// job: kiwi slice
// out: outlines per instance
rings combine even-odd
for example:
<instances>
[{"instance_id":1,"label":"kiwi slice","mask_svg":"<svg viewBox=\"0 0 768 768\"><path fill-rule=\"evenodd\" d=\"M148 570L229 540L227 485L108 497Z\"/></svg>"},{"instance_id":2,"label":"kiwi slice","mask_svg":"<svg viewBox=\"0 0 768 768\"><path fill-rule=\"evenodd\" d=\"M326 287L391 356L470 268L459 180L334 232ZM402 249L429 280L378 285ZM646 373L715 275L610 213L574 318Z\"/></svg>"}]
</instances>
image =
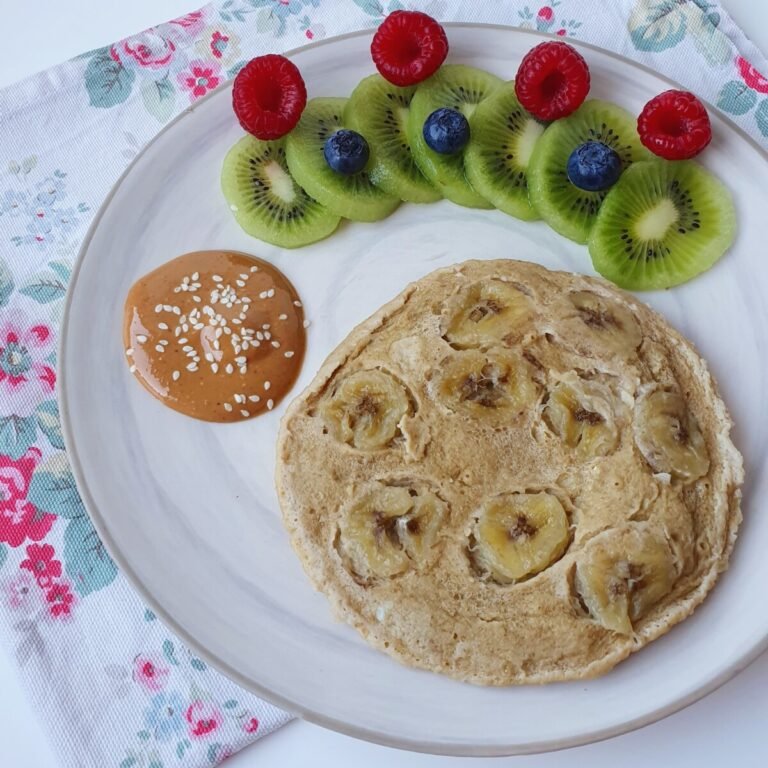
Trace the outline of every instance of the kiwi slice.
<instances>
[{"instance_id":1,"label":"kiwi slice","mask_svg":"<svg viewBox=\"0 0 768 768\"><path fill-rule=\"evenodd\" d=\"M465 174L463 154L449 155L440 154L429 148L423 137L423 125L428 116L438 108L447 107L459 110L469 119L477 106L481 102L502 83L500 79L482 70L462 65L447 65L442 67L431 77L418 86L411 102L407 130L408 138L415 161L422 172L445 197L460 205L478 208L492 208L491 204L473 189Z\"/></svg>"},{"instance_id":2,"label":"kiwi slice","mask_svg":"<svg viewBox=\"0 0 768 768\"><path fill-rule=\"evenodd\" d=\"M470 118L470 140L465 150L464 160L466 175L473 188L497 208L513 216L526 220L539 218L529 201L527 172L530 159L537 141L546 127L520 105L514 90L514 81L509 81L496 90L477 106Z\"/></svg>"},{"instance_id":3,"label":"kiwi slice","mask_svg":"<svg viewBox=\"0 0 768 768\"><path fill-rule=\"evenodd\" d=\"M322 97L313 99L308 102L298 124L286 138L286 157L291 174L306 191L335 214L357 221L376 221L384 218L393 212L401 202L397 197L389 195L373 184L366 170L350 175L340 174L328 167L324 154L324 145L327 138L336 131L344 127L343 114L347 99Z\"/></svg>"},{"instance_id":4,"label":"kiwi slice","mask_svg":"<svg viewBox=\"0 0 768 768\"><path fill-rule=\"evenodd\" d=\"M633 162L652 156L640 143L636 128L636 119L622 108L602 100L588 100L573 114L549 125L536 144L528 169L528 182L531 203L540 215L555 231L579 243L586 243L600 207L606 195L607 191L591 192L582 190L570 183L566 172L567 162L573 150L588 140L600 141L613 148L619 155L624 170Z\"/></svg>"},{"instance_id":5,"label":"kiwi slice","mask_svg":"<svg viewBox=\"0 0 768 768\"><path fill-rule=\"evenodd\" d=\"M344 121L347 126L361 134L367 139L370 151L370 159L366 169L373 184L388 194L412 203L428 203L441 199L441 194L423 175L414 161L406 133L410 104L416 90L415 86L399 87L392 84L376 73L362 80L352 93L344 109Z\"/></svg>"},{"instance_id":6,"label":"kiwi slice","mask_svg":"<svg viewBox=\"0 0 768 768\"><path fill-rule=\"evenodd\" d=\"M699 165L691 161L672 162L656 159L636 163L625 172L607 194L590 235L589 248L595 270L622 288L637 290L664 289L683 283L711 267L733 243L736 227L736 215L730 193L719 180Z\"/></svg>"},{"instance_id":7,"label":"kiwi slice","mask_svg":"<svg viewBox=\"0 0 768 768\"><path fill-rule=\"evenodd\" d=\"M299 247L325 238L337 228L340 218L308 195L290 175L286 161L285 140L261 141L250 135L242 138L230 149L224 160L221 181L223 192L238 223L248 234L275 245L287 248Z\"/></svg>"}]
</instances>

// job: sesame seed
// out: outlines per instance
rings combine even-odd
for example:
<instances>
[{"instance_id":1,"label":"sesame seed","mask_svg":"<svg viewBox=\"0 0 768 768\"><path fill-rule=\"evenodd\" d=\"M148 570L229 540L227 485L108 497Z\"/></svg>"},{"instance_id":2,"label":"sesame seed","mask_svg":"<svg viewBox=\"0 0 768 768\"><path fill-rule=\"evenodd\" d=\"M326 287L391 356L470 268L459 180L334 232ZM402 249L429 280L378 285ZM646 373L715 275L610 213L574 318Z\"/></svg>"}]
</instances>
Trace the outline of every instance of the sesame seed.
<instances>
[{"instance_id":1,"label":"sesame seed","mask_svg":"<svg viewBox=\"0 0 768 768\"><path fill-rule=\"evenodd\" d=\"M280 343L278 341L274 340L272 341L271 342L271 346L274 348L278 348L280 347Z\"/></svg>"},{"instance_id":2,"label":"sesame seed","mask_svg":"<svg viewBox=\"0 0 768 768\"><path fill-rule=\"evenodd\" d=\"M245 287L246 283L242 280L238 280L240 279L236 280L236 285L239 287Z\"/></svg>"},{"instance_id":3,"label":"sesame seed","mask_svg":"<svg viewBox=\"0 0 768 768\"><path fill-rule=\"evenodd\" d=\"M197 363L193 362L191 362L186 366L187 370L193 372L197 370L198 368Z\"/></svg>"},{"instance_id":4,"label":"sesame seed","mask_svg":"<svg viewBox=\"0 0 768 768\"><path fill-rule=\"evenodd\" d=\"M310 325L310 321L306 320L304 320L303 325L304 328L308 328Z\"/></svg>"},{"instance_id":5,"label":"sesame seed","mask_svg":"<svg viewBox=\"0 0 768 768\"><path fill-rule=\"evenodd\" d=\"M293 357L295 353L292 351L287 351L283 354L287 358L291 358Z\"/></svg>"},{"instance_id":6,"label":"sesame seed","mask_svg":"<svg viewBox=\"0 0 768 768\"><path fill-rule=\"evenodd\" d=\"M200 323L196 323L193 327L194 330L202 330L205 326L205 324L201 322Z\"/></svg>"},{"instance_id":7,"label":"sesame seed","mask_svg":"<svg viewBox=\"0 0 768 768\"><path fill-rule=\"evenodd\" d=\"M194 302L199 303L201 302L201 298L198 296L194 295L192 298Z\"/></svg>"},{"instance_id":8,"label":"sesame seed","mask_svg":"<svg viewBox=\"0 0 768 768\"><path fill-rule=\"evenodd\" d=\"M191 279L196 282L199 278L199 274L198 272L194 272Z\"/></svg>"},{"instance_id":9,"label":"sesame seed","mask_svg":"<svg viewBox=\"0 0 768 768\"><path fill-rule=\"evenodd\" d=\"M180 335L182 331L181 327L179 326L177 326L174 330L174 336L178 338Z\"/></svg>"},{"instance_id":10,"label":"sesame seed","mask_svg":"<svg viewBox=\"0 0 768 768\"><path fill-rule=\"evenodd\" d=\"M175 315L179 315L181 314L181 310L180 307L176 306L174 306L173 308L172 306L172 311Z\"/></svg>"},{"instance_id":11,"label":"sesame seed","mask_svg":"<svg viewBox=\"0 0 768 768\"><path fill-rule=\"evenodd\" d=\"M222 283L220 282L224 279L220 276L215 274L213 275L212 276L212 280L217 283Z\"/></svg>"},{"instance_id":12,"label":"sesame seed","mask_svg":"<svg viewBox=\"0 0 768 768\"><path fill-rule=\"evenodd\" d=\"M261 331L257 331L256 334L256 338L260 341L264 340L264 335Z\"/></svg>"},{"instance_id":13,"label":"sesame seed","mask_svg":"<svg viewBox=\"0 0 768 768\"><path fill-rule=\"evenodd\" d=\"M262 329L265 330L269 330L271 326L267 323L266 323L262 325Z\"/></svg>"},{"instance_id":14,"label":"sesame seed","mask_svg":"<svg viewBox=\"0 0 768 768\"><path fill-rule=\"evenodd\" d=\"M226 373L228 374L232 374L234 370L232 364L227 364L225 368Z\"/></svg>"},{"instance_id":15,"label":"sesame seed","mask_svg":"<svg viewBox=\"0 0 768 768\"><path fill-rule=\"evenodd\" d=\"M248 280L249 278L249 274L247 273L240 273L239 277L243 280Z\"/></svg>"},{"instance_id":16,"label":"sesame seed","mask_svg":"<svg viewBox=\"0 0 768 768\"><path fill-rule=\"evenodd\" d=\"M171 305L165 304L166 305L162 305L162 309L166 312L171 312L172 310L173 309Z\"/></svg>"},{"instance_id":17,"label":"sesame seed","mask_svg":"<svg viewBox=\"0 0 768 768\"><path fill-rule=\"evenodd\" d=\"M247 418L250 416L249 411L245 410L246 409L241 409L240 412L241 416L245 418Z\"/></svg>"},{"instance_id":18,"label":"sesame seed","mask_svg":"<svg viewBox=\"0 0 768 768\"><path fill-rule=\"evenodd\" d=\"M264 339L266 340L270 340L271 338L271 334L269 331L265 331L264 334Z\"/></svg>"},{"instance_id":19,"label":"sesame seed","mask_svg":"<svg viewBox=\"0 0 768 768\"><path fill-rule=\"evenodd\" d=\"M125 354L128 356L132 356L133 354L133 348L128 348L125 350Z\"/></svg>"},{"instance_id":20,"label":"sesame seed","mask_svg":"<svg viewBox=\"0 0 768 768\"><path fill-rule=\"evenodd\" d=\"M235 357L235 362L241 365L245 363L246 361L246 357L244 356L237 356L239 357Z\"/></svg>"},{"instance_id":21,"label":"sesame seed","mask_svg":"<svg viewBox=\"0 0 768 768\"><path fill-rule=\"evenodd\" d=\"M159 344L155 346L155 350L160 353L163 353L164 351L164 347L161 345Z\"/></svg>"},{"instance_id":22,"label":"sesame seed","mask_svg":"<svg viewBox=\"0 0 768 768\"><path fill-rule=\"evenodd\" d=\"M257 272L259 268L255 265L250 267L250 272L253 273Z\"/></svg>"},{"instance_id":23,"label":"sesame seed","mask_svg":"<svg viewBox=\"0 0 768 768\"><path fill-rule=\"evenodd\" d=\"M158 343L162 346L168 346L169 342L168 340L162 339Z\"/></svg>"},{"instance_id":24,"label":"sesame seed","mask_svg":"<svg viewBox=\"0 0 768 768\"><path fill-rule=\"evenodd\" d=\"M223 406L225 410L225 411L230 412L233 410L233 406L229 403L224 403Z\"/></svg>"},{"instance_id":25,"label":"sesame seed","mask_svg":"<svg viewBox=\"0 0 768 768\"><path fill-rule=\"evenodd\" d=\"M242 319L238 318L232 318L232 323L236 325L241 325L242 323Z\"/></svg>"},{"instance_id":26,"label":"sesame seed","mask_svg":"<svg viewBox=\"0 0 768 768\"><path fill-rule=\"evenodd\" d=\"M177 381L180 377L180 373L178 370L174 370L172 373L172 377L173 381Z\"/></svg>"},{"instance_id":27,"label":"sesame seed","mask_svg":"<svg viewBox=\"0 0 768 768\"><path fill-rule=\"evenodd\" d=\"M189 340L185 337L181 338L179 338L178 341L179 344L186 344L188 341Z\"/></svg>"},{"instance_id":28,"label":"sesame seed","mask_svg":"<svg viewBox=\"0 0 768 768\"><path fill-rule=\"evenodd\" d=\"M135 373L136 369L137 371L136 365L131 365L129 368L129 372L131 373Z\"/></svg>"},{"instance_id":29,"label":"sesame seed","mask_svg":"<svg viewBox=\"0 0 768 768\"><path fill-rule=\"evenodd\" d=\"M268 410L272 410L274 406L274 403L272 399L269 399L267 402L267 406Z\"/></svg>"},{"instance_id":30,"label":"sesame seed","mask_svg":"<svg viewBox=\"0 0 768 768\"><path fill-rule=\"evenodd\" d=\"M248 366L244 365L239 368L239 371L241 375L245 375L247 372L247 367Z\"/></svg>"},{"instance_id":31,"label":"sesame seed","mask_svg":"<svg viewBox=\"0 0 768 768\"><path fill-rule=\"evenodd\" d=\"M212 353L206 353L205 356L206 361L210 362L214 362L214 358Z\"/></svg>"},{"instance_id":32,"label":"sesame seed","mask_svg":"<svg viewBox=\"0 0 768 768\"><path fill-rule=\"evenodd\" d=\"M269 381L265 381L263 386L265 391L267 391L269 390L271 386L271 382Z\"/></svg>"},{"instance_id":33,"label":"sesame seed","mask_svg":"<svg viewBox=\"0 0 768 768\"><path fill-rule=\"evenodd\" d=\"M245 304L250 304L252 301L253 300L249 297L243 297L242 299L242 303Z\"/></svg>"},{"instance_id":34,"label":"sesame seed","mask_svg":"<svg viewBox=\"0 0 768 768\"><path fill-rule=\"evenodd\" d=\"M268 290L267 295L270 298L274 297L275 293L275 290L272 288Z\"/></svg>"},{"instance_id":35,"label":"sesame seed","mask_svg":"<svg viewBox=\"0 0 768 768\"><path fill-rule=\"evenodd\" d=\"M249 402L250 401L256 403L260 401L260 397L257 395L252 395L248 397Z\"/></svg>"},{"instance_id":36,"label":"sesame seed","mask_svg":"<svg viewBox=\"0 0 768 768\"><path fill-rule=\"evenodd\" d=\"M244 403L245 401L245 397L241 394L234 394L234 401L239 404Z\"/></svg>"},{"instance_id":37,"label":"sesame seed","mask_svg":"<svg viewBox=\"0 0 768 768\"><path fill-rule=\"evenodd\" d=\"M259 294L259 298L262 299L268 298L267 297L267 291L261 291Z\"/></svg>"},{"instance_id":38,"label":"sesame seed","mask_svg":"<svg viewBox=\"0 0 768 768\"><path fill-rule=\"evenodd\" d=\"M288 318L287 314L280 314L278 317L278 319L283 321L287 319Z\"/></svg>"},{"instance_id":39,"label":"sesame seed","mask_svg":"<svg viewBox=\"0 0 768 768\"><path fill-rule=\"evenodd\" d=\"M303 306L301 301L295 300L293 303L293 305L297 307L301 307Z\"/></svg>"},{"instance_id":40,"label":"sesame seed","mask_svg":"<svg viewBox=\"0 0 768 768\"><path fill-rule=\"evenodd\" d=\"M184 333L188 333L190 327L188 323L183 323L181 326L182 330Z\"/></svg>"},{"instance_id":41,"label":"sesame seed","mask_svg":"<svg viewBox=\"0 0 768 768\"><path fill-rule=\"evenodd\" d=\"M141 344L144 344L148 339L147 335L139 334L136 336L136 340Z\"/></svg>"},{"instance_id":42,"label":"sesame seed","mask_svg":"<svg viewBox=\"0 0 768 768\"><path fill-rule=\"evenodd\" d=\"M155 308L155 313L159 313L163 311L163 306L162 304L158 304Z\"/></svg>"},{"instance_id":43,"label":"sesame seed","mask_svg":"<svg viewBox=\"0 0 768 768\"><path fill-rule=\"evenodd\" d=\"M166 323L162 322L158 324L158 328L162 330L169 330L169 326Z\"/></svg>"},{"instance_id":44,"label":"sesame seed","mask_svg":"<svg viewBox=\"0 0 768 768\"><path fill-rule=\"evenodd\" d=\"M189 352L193 350L193 347L190 345L186 345L182 347L182 351L187 352Z\"/></svg>"},{"instance_id":45,"label":"sesame seed","mask_svg":"<svg viewBox=\"0 0 768 768\"><path fill-rule=\"evenodd\" d=\"M219 368L218 364L214 362L214 363L211 364L211 371L215 374L217 374L219 369Z\"/></svg>"},{"instance_id":46,"label":"sesame seed","mask_svg":"<svg viewBox=\"0 0 768 768\"><path fill-rule=\"evenodd\" d=\"M220 349L220 343L216 338L213 343L213 349L219 351Z\"/></svg>"}]
</instances>

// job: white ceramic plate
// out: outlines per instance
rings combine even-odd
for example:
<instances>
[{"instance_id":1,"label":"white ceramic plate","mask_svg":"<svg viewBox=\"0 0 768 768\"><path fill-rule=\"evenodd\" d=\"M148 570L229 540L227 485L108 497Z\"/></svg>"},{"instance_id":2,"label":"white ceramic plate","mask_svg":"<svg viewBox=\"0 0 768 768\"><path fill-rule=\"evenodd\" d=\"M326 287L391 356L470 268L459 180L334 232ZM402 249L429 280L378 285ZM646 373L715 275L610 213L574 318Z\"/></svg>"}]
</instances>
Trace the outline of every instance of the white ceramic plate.
<instances>
[{"instance_id":1,"label":"white ceramic plate","mask_svg":"<svg viewBox=\"0 0 768 768\"><path fill-rule=\"evenodd\" d=\"M761 152L732 125L713 114L714 140L702 160L734 190L740 231L734 249L711 271L681 288L642 296L694 341L711 365L736 422L735 440L747 459L745 518L731 569L695 616L603 678L591 682L501 689L475 687L403 666L367 646L354 631L333 621L324 597L312 591L283 531L273 483L276 432L285 404L271 414L238 425L211 425L176 414L148 395L128 373L121 346L121 305L132 281L166 260L188 251L211 248L238 249L274 261L300 290L311 322L308 352L297 394L348 331L413 280L439 267L470 258L511 257L536 261L548 267L593 273L587 251L554 234L543 223L523 223L500 213L462 209L446 201L426 206L406 205L378 224L345 224L329 240L297 251L284 251L248 237L236 225L218 188L224 152L241 136L226 87L202 101L163 131L133 163L96 217L74 276L62 333L61 394L68 450L83 498L108 548L146 600L187 643L239 684L308 719L346 733L393 746L451 754L492 755L540 751L579 744L627 731L677 710L721 684L754 657L768 638L767 561L768 515L759 513L758 500L768 497L766 365L768 270L765 261L767 164ZM371 67L368 34L357 34L304 48L293 55L312 95L347 95ZM450 26L451 61L483 67L509 80L521 57L538 39L513 28ZM584 47L592 72L592 95L613 100L636 113L647 99L670 86L665 79L608 53Z\"/></svg>"}]
</instances>

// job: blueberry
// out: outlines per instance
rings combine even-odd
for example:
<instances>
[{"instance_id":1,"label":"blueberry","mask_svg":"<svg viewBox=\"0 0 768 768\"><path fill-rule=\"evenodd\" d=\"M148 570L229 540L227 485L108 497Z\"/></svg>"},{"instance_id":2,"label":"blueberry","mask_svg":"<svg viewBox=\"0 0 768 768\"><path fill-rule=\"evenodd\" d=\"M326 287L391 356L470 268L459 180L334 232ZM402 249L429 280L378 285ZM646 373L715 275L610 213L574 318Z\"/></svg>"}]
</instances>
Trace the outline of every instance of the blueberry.
<instances>
[{"instance_id":1,"label":"blueberry","mask_svg":"<svg viewBox=\"0 0 768 768\"><path fill-rule=\"evenodd\" d=\"M567 176L574 186L587 191L598 191L607 189L617 182L622 170L621 161L616 151L602 142L588 141L574 149L567 162Z\"/></svg>"},{"instance_id":2,"label":"blueberry","mask_svg":"<svg viewBox=\"0 0 768 768\"><path fill-rule=\"evenodd\" d=\"M362 135L354 131L346 129L339 129L326 139L323 150L325 159L329 167L334 171L343 175L352 175L363 170L369 158L369 150L368 143Z\"/></svg>"},{"instance_id":3,"label":"blueberry","mask_svg":"<svg viewBox=\"0 0 768 768\"><path fill-rule=\"evenodd\" d=\"M440 108L431 113L427 118L423 127L423 136L428 146L437 153L450 155L458 152L467 144L470 134L469 124L465 116L459 111L448 108Z\"/></svg>"}]
</instances>

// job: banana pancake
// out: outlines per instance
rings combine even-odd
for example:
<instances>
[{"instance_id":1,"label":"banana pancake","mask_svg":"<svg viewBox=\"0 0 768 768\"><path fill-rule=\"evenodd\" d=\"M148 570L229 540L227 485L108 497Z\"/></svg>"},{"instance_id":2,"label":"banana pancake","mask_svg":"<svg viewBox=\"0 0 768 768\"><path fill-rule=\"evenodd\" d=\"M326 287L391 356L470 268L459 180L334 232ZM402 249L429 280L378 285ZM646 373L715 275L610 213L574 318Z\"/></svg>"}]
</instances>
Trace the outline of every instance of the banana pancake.
<instances>
[{"instance_id":1,"label":"banana pancake","mask_svg":"<svg viewBox=\"0 0 768 768\"><path fill-rule=\"evenodd\" d=\"M309 578L328 597L337 616L357 628L367 641L403 662L478 684L500 685L570 680L600 675L692 613L727 566L740 520L741 457L729 438L732 423L706 365L691 344L654 311L604 281L509 260L471 261L433 273L413 284L356 329L332 353L306 391L292 403L283 420L278 444L277 483L285 524Z\"/></svg>"}]
</instances>

